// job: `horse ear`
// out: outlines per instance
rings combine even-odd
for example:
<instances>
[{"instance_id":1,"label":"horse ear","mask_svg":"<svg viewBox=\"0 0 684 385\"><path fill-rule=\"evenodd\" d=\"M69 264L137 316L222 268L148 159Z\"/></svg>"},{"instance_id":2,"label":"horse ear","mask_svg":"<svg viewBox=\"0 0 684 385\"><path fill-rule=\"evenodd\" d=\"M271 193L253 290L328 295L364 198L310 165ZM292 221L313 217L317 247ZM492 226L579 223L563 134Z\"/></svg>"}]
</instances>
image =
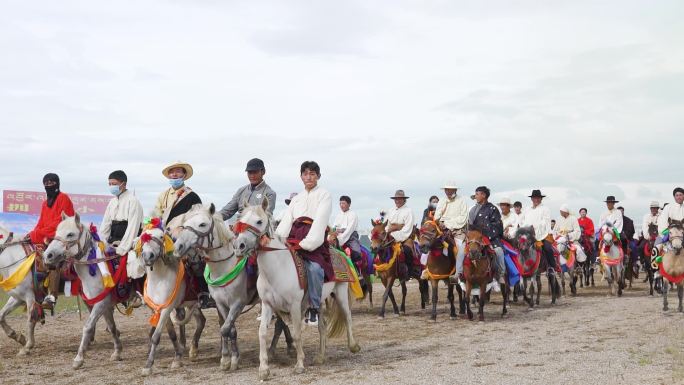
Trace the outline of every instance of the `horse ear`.
<instances>
[{"instance_id":1,"label":"horse ear","mask_svg":"<svg viewBox=\"0 0 684 385\"><path fill-rule=\"evenodd\" d=\"M264 197L264 198L261 205L263 210L266 211L268 210L269 204L270 203L267 197Z\"/></svg>"},{"instance_id":2,"label":"horse ear","mask_svg":"<svg viewBox=\"0 0 684 385\"><path fill-rule=\"evenodd\" d=\"M215 214L216 210L214 203L213 202L210 204L209 211L212 216Z\"/></svg>"},{"instance_id":3,"label":"horse ear","mask_svg":"<svg viewBox=\"0 0 684 385\"><path fill-rule=\"evenodd\" d=\"M77 225L80 224L80 216L78 212L75 212L75 217L74 215L75 221Z\"/></svg>"},{"instance_id":4,"label":"horse ear","mask_svg":"<svg viewBox=\"0 0 684 385\"><path fill-rule=\"evenodd\" d=\"M62 221L66 219L68 217L66 213L63 210L61 213L61 219Z\"/></svg>"},{"instance_id":5,"label":"horse ear","mask_svg":"<svg viewBox=\"0 0 684 385\"><path fill-rule=\"evenodd\" d=\"M243 209L244 208L250 207L249 206L248 200L243 200L242 205Z\"/></svg>"}]
</instances>

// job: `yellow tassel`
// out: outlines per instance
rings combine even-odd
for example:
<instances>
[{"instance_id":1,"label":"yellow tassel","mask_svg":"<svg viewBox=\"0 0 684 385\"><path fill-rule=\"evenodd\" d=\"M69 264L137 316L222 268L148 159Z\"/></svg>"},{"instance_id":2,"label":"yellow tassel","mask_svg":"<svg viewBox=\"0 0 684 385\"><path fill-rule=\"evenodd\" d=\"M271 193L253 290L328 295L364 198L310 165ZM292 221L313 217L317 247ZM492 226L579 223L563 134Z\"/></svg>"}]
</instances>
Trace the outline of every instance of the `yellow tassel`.
<instances>
[{"instance_id":1,"label":"yellow tassel","mask_svg":"<svg viewBox=\"0 0 684 385\"><path fill-rule=\"evenodd\" d=\"M111 275L103 275L102 278L103 284L105 287L106 288L110 288L115 286L113 279Z\"/></svg>"}]
</instances>

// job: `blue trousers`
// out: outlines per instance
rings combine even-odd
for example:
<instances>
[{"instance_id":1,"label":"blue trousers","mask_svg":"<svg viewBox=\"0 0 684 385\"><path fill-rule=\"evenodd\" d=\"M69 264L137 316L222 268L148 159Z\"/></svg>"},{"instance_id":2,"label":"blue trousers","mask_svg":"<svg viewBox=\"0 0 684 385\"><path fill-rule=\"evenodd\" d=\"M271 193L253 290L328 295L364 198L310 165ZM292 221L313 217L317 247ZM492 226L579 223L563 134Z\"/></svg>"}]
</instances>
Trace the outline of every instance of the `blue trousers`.
<instances>
[{"instance_id":1,"label":"blue trousers","mask_svg":"<svg viewBox=\"0 0 684 385\"><path fill-rule=\"evenodd\" d=\"M322 288L324 281L324 271L321 266L317 263L306 260L304 260L307 271L307 288L309 297L310 307L314 309L319 309L320 307L322 292Z\"/></svg>"}]
</instances>

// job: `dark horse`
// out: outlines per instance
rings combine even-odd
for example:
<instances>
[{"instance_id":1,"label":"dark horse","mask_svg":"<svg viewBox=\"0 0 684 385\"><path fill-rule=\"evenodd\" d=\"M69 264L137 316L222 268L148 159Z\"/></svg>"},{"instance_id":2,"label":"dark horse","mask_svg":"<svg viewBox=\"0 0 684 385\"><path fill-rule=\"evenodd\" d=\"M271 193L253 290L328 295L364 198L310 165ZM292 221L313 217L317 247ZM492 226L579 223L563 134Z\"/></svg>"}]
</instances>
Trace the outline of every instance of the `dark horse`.
<instances>
[{"instance_id":1,"label":"dark horse","mask_svg":"<svg viewBox=\"0 0 684 385\"><path fill-rule=\"evenodd\" d=\"M402 273L406 267L405 263L400 261L403 252L401 246L386 231L387 222L370 220L373 226L371 234L371 250L375 257L375 261L376 275L380 277L385 290L379 315L380 318L384 318L387 299L391 299L395 315L405 314L405 300L407 292L406 282L411 278L419 279L420 272ZM402 292L402 298L400 308L398 308L392 289L394 282L399 279ZM427 301L427 282L420 280L419 285L421 296L421 308L424 309Z\"/></svg>"},{"instance_id":2,"label":"dark horse","mask_svg":"<svg viewBox=\"0 0 684 385\"><path fill-rule=\"evenodd\" d=\"M596 252L594 246L594 244L589 237L585 234L584 229L581 225L580 244L584 250L587 256L587 260L582 264L584 279L581 283L582 287L585 286L589 287L590 283L593 288L595 286L594 279L594 268L596 260Z\"/></svg>"},{"instance_id":3,"label":"dark horse","mask_svg":"<svg viewBox=\"0 0 684 385\"><path fill-rule=\"evenodd\" d=\"M643 239L639 248L641 251L640 255L641 259L641 263L646 273L646 279L649 283L649 294L653 296L654 292L655 273L658 269L653 266L652 253L658 233L658 228L656 224L649 224L648 229L649 239ZM656 290L661 291L659 286L656 282Z\"/></svg>"},{"instance_id":4,"label":"dark horse","mask_svg":"<svg viewBox=\"0 0 684 385\"><path fill-rule=\"evenodd\" d=\"M479 230L472 229L468 231L465 246L464 275L466 282L466 289L464 301L466 305L466 310L468 318L472 320L473 316L470 306L470 297L474 284L478 284L480 291L478 306L479 304L478 317L479 321L484 321L484 306L485 302L487 285L493 276L492 265L492 258L494 258L494 251L488 241ZM507 286L502 290L503 298L503 309L502 316L507 313L508 290Z\"/></svg>"},{"instance_id":5,"label":"dark horse","mask_svg":"<svg viewBox=\"0 0 684 385\"><path fill-rule=\"evenodd\" d=\"M438 288L439 281L444 281L448 288L448 298L450 305L450 317L452 320L457 318L456 311L454 304L454 287L455 285L459 296L459 304L460 314L465 314L465 306L463 302L463 295L461 287L450 282L449 277L455 273L456 267L456 255L457 251L453 237L441 230L438 224L432 220L428 220L422 226L419 233L419 243L420 251L424 254L428 254L426 269L423 278L430 281L432 292L432 307L431 320L436 321L437 316Z\"/></svg>"}]
</instances>

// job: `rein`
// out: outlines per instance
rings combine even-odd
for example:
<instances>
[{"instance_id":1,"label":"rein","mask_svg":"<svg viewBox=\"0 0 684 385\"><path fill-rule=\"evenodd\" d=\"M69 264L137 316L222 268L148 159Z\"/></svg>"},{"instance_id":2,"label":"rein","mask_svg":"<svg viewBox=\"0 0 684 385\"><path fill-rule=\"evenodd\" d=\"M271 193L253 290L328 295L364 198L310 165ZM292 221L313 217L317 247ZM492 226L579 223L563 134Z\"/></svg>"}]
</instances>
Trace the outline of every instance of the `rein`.
<instances>
[{"instance_id":1,"label":"rein","mask_svg":"<svg viewBox=\"0 0 684 385\"><path fill-rule=\"evenodd\" d=\"M213 232L215 226L215 222L213 218L211 218L211 224L209 228L206 232L201 232L197 230L192 227L186 226L180 226L180 230L187 230L195 234L198 238L197 242L194 248L203 252L215 250L223 247L223 244L221 242L218 246L212 247L215 238ZM207 242L207 246L205 248L203 245L205 238ZM205 257L206 260L206 254Z\"/></svg>"},{"instance_id":2,"label":"rein","mask_svg":"<svg viewBox=\"0 0 684 385\"><path fill-rule=\"evenodd\" d=\"M92 236L89 231L86 234L86 239L82 247L79 242L84 232L84 228L83 224L79 224L79 233L77 238L72 241L68 241L60 237L56 236L53 239L61 243L65 249L64 253L67 261L71 261L76 264L82 264L86 265L92 263L82 262L81 260L90 250L92 247ZM77 253L73 255L68 255L69 249L75 245L77 246ZM85 245L91 245L88 247Z\"/></svg>"}]
</instances>

